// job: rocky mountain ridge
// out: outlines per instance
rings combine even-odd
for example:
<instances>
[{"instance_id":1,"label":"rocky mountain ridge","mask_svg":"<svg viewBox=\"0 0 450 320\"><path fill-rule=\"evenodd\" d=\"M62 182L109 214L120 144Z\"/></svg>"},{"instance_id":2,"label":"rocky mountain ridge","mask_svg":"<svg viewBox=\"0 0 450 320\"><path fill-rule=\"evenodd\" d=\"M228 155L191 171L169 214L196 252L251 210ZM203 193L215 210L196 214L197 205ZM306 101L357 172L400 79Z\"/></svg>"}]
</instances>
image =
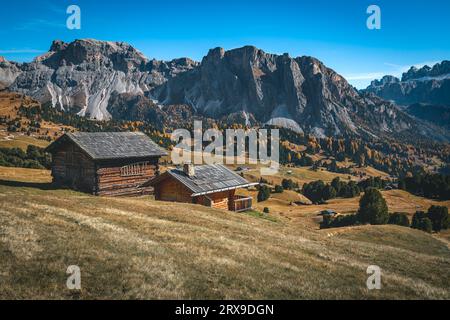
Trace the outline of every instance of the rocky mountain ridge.
<instances>
[{"instance_id":1,"label":"rocky mountain ridge","mask_svg":"<svg viewBox=\"0 0 450 320\"><path fill-rule=\"evenodd\" d=\"M9 90L27 94L43 103L51 103L52 106L84 116L88 116L94 119L103 120L109 119L111 116L107 109L112 93L125 93L137 95L142 95L156 86L163 84L167 79L196 66L196 62L186 58L173 60L168 62L155 60L149 60L141 53L128 44L121 42L109 42L87 39L66 43L59 41L53 42L48 53L38 57L31 63L18 64L14 63L1 63L0 68L0 81L5 83L9 88Z\"/></svg>"},{"instance_id":2,"label":"rocky mountain ridge","mask_svg":"<svg viewBox=\"0 0 450 320\"><path fill-rule=\"evenodd\" d=\"M400 105L408 105L420 103L435 105L443 105L450 106L450 61L446 60L436 64L433 67L425 66L421 68L411 67L408 71L403 74L401 79L391 76L386 76L379 80L373 81L369 87L363 91L372 93L384 99L391 100Z\"/></svg>"},{"instance_id":3,"label":"rocky mountain ridge","mask_svg":"<svg viewBox=\"0 0 450 320\"><path fill-rule=\"evenodd\" d=\"M214 118L219 118L228 114L240 112L253 115L262 123L287 127L295 131L312 134L319 137L330 136L363 136L375 138L400 134L416 134L432 136L438 139L447 139L444 134L417 119L413 119L393 104L370 94L360 93L347 82L344 78L315 58L306 56L293 58L287 54L279 55L269 54L251 46L225 51L222 47L210 50L198 67L172 78L152 91L153 96L164 104L189 104L200 114Z\"/></svg>"},{"instance_id":4,"label":"rocky mountain ridge","mask_svg":"<svg viewBox=\"0 0 450 320\"><path fill-rule=\"evenodd\" d=\"M33 62L20 64L6 61L0 62L0 80L9 90L26 94L43 103L65 111L100 120L116 117L146 117L158 122L167 115L167 109L171 107L171 114L179 106L185 106L185 110L201 116L229 121L242 120L252 125L256 123L280 126L321 137L328 136L352 136L376 138L403 136L418 136L448 141L450 136L447 132L408 115L394 104L379 98L369 92L360 93L347 82L344 78L315 58L306 56L293 58L286 54L280 55L270 54L252 46L248 46L227 51L222 48L211 49L200 63L185 58L168 61L149 60L142 53L125 43L86 39L70 42L54 41L48 53L38 57ZM396 82L392 79L386 82Z\"/></svg>"}]
</instances>

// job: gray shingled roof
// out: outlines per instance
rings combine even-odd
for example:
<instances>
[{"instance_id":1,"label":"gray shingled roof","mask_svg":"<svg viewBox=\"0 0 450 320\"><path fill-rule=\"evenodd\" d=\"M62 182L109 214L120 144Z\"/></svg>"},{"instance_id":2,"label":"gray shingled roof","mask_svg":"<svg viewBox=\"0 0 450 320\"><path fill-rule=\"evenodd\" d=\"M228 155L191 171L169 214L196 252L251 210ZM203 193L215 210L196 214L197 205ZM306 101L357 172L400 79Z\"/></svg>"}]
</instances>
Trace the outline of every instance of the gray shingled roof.
<instances>
[{"instance_id":1,"label":"gray shingled roof","mask_svg":"<svg viewBox=\"0 0 450 320\"><path fill-rule=\"evenodd\" d=\"M191 177L184 173L182 169L175 169L167 171L162 175L154 179L149 181L148 185L155 185L164 178L164 175L170 175L179 181L193 192L192 196L196 196L206 194L222 191L252 186L259 183L250 183L245 179L239 175L222 165L218 164L213 165L207 165L195 166L195 175Z\"/></svg>"},{"instance_id":2,"label":"gray shingled roof","mask_svg":"<svg viewBox=\"0 0 450 320\"><path fill-rule=\"evenodd\" d=\"M76 132L66 134L47 147L46 151L50 152L67 139L71 140L88 154L92 159L97 160L117 159L126 158L135 158L159 156L167 155L167 153L142 132L97 132L93 133L83 132Z\"/></svg>"}]
</instances>

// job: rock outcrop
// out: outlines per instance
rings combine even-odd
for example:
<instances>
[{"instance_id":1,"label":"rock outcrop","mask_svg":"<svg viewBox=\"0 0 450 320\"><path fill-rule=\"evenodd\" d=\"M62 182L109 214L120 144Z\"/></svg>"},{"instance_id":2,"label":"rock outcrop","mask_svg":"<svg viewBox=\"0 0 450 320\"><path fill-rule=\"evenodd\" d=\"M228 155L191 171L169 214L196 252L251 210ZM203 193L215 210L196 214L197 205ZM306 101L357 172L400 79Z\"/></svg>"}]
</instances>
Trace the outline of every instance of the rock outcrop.
<instances>
[{"instance_id":1,"label":"rock outcrop","mask_svg":"<svg viewBox=\"0 0 450 320\"><path fill-rule=\"evenodd\" d=\"M408 105L420 103L425 104L450 106L450 61L444 61L431 67L425 66L419 69L415 67L411 67L400 79L390 76L386 76L381 80L376 80L364 91L372 93L384 99L391 100L400 105Z\"/></svg>"},{"instance_id":2,"label":"rock outcrop","mask_svg":"<svg viewBox=\"0 0 450 320\"><path fill-rule=\"evenodd\" d=\"M252 116L262 123L286 127L296 131L313 134L320 137L348 135L378 137L409 132L419 132L442 138L441 134L434 134L433 130L415 120L391 103L369 94L361 94L349 84L344 78L315 58L305 56L293 58L287 54L281 55L269 54L250 45L242 48L226 51L221 48L212 49L202 61L200 66L169 80L161 86L155 88L152 93L163 104L189 104L200 114L214 118L219 118L232 114L241 113Z\"/></svg>"},{"instance_id":3,"label":"rock outcrop","mask_svg":"<svg viewBox=\"0 0 450 320\"><path fill-rule=\"evenodd\" d=\"M33 62L20 64L6 61L0 62L0 81L12 91L23 93L59 109L100 120L114 118L131 120L138 119L150 119L153 123L170 124L172 117L177 125L197 115L233 123L277 125L321 137L328 136L349 136L377 138L401 136L420 136L448 141L449 133L409 115L392 103L378 97L370 90L360 93L347 82L344 78L315 58L306 56L293 58L286 54L280 55L270 54L251 46L226 51L220 47L210 50L200 63L185 58L168 61L149 60L141 53L128 44L120 42L107 42L87 39L66 43L54 40L48 53L36 58ZM441 77L447 68L446 64L425 71L413 70L405 75L405 82L388 76L374 83L374 87L381 88L400 85L404 82L430 83L424 77Z\"/></svg>"},{"instance_id":4,"label":"rock outcrop","mask_svg":"<svg viewBox=\"0 0 450 320\"><path fill-rule=\"evenodd\" d=\"M50 103L54 107L100 120L110 119L111 115L108 111L109 102L113 93L126 93L134 95L141 95L180 73L195 67L197 63L189 59L179 59L168 62L153 60L149 60L141 53L128 44L121 42L109 42L87 39L66 43L59 41L53 42L48 53L38 57L31 63L8 65L0 64L0 81L5 82L11 91L21 92L31 96L42 103Z\"/></svg>"}]
</instances>

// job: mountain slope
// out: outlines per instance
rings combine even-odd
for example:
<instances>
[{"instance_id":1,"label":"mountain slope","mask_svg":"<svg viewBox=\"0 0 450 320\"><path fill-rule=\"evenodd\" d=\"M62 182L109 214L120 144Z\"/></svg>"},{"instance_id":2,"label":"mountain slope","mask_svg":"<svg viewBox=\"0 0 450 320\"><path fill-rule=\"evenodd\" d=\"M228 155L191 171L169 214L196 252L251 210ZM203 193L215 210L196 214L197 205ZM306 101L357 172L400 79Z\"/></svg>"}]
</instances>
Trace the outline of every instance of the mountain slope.
<instances>
[{"instance_id":1,"label":"mountain slope","mask_svg":"<svg viewBox=\"0 0 450 320\"><path fill-rule=\"evenodd\" d=\"M288 54L280 55L270 54L251 46L226 51L221 48L211 49L200 64L186 58L173 60L169 62L149 60L130 45L120 42L109 42L87 39L68 43L54 41L49 52L37 58L31 63L18 64L5 61L0 63L0 79L11 91L24 93L43 103L69 112L99 120L125 116L129 120L137 120L145 117L154 122L168 116L166 110L178 105L191 108L193 113L229 123L235 121L249 125L264 124L286 127L296 131L322 137L329 136L362 137L373 139L396 138L450 140L449 132L410 116L393 104L370 94L360 94L344 78L315 58L309 57L292 58ZM131 119L135 115L139 119Z\"/></svg>"},{"instance_id":2,"label":"mountain slope","mask_svg":"<svg viewBox=\"0 0 450 320\"><path fill-rule=\"evenodd\" d=\"M386 76L379 80L373 81L369 87L364 91L376 94L383 99L392 100L401 105L409 105L417 103L421 103L433 105L443 105L450 106L450 61L444 61L431 67L425 66L419 69L415 67L411 67L408 72L404 73L401 79L391 76Z\"/></svg>"},{"instance_id":3,"label":"mountain slope","mask_svg":"<svg viewBox=\"0 0 450 320\"><path fill-rule=\"evenodd\" d=\"M153 89L152 94L163 104L189 104L200 114L216 118L235 113L251 114L261 122L290 128L298 132L309 133L319 137L344 135L376 137L407 135L429 137L441 140L448 140L448 133L423 123L406 114L393 104L368 94L360 94L341 76L315 58L309 57L290 58L287 54L281 55L270 54L251 46L228 51L218 48L211 50L198 67L170 79L162 85Z\"/></svg>"},{"instance_id":4,"label":"mountain slope","mask_svg":"<svg viewBox=\"0 0 450 320\"><path fill-rule=\"evenodd\" d=\"M418 103L410 105L405 110L410 114L420 119L422 119L443 127L450 131L450 105L445 106L443 105L433 105Z\"/></svg>"},{"instance_id":5,"label":"mountain slope","mask_svg":"<svg viewBox=\"0 0 450 320\"><path fill-rule=\"evenodd\" d=\"M169 78L194 67L196 63L189 59L179 59L168 62L147 59L138 51L131 46L121 42L106 42L95 40L87 39L66 43L59 41L54 41L48 53L36 58L33 62L21 64L3 63L0 67L0 81L6 83L11 91L24 93L44 103L50 103L55 107L99 120L110 119L110 114L107 109L112 93L143 94L154 86L161 85Z\"/></svg>"},{"instance_id":6,"label":"mountain slope","mask_svg":"<svg viewBox=\"0 0 450 320\"><path fill-rule=\"evenodd\" d=\"M148 198L100 198L66 190L49 190L50 172L21 169L15 169L13 178L6 172L7 181L0 181L0 288L0 299L257 299L449 299L449 275L450 251L444 243L423 232L397 226L366 226L328 230L319 230L286 220L272 221L195 205L157 202ZM74 264L80 266L82 291L76 294L66 289L67 267ZM374 264L382 267L382 290L366 290L367 267Z\"/></svg>"},{"instance_id":7,"label":"mountain slope","mask_svg":"<svg viewBox=\"0 0 450 320\"><path fill-rule=\"evenodd\" d=\"M419 69L415 67L411 67L407 72L403 74L401 79L391 76L386 76L379 80L375 80L371 84L364 92L374 94L384 99L393 101L397 104L407 106L404 110L415 117L440 126L446 130L450 130L449 121L450 95L450 61L443 61L440 63L436 63L433 67L425 66Z\"/></svg>"}]
</instances>

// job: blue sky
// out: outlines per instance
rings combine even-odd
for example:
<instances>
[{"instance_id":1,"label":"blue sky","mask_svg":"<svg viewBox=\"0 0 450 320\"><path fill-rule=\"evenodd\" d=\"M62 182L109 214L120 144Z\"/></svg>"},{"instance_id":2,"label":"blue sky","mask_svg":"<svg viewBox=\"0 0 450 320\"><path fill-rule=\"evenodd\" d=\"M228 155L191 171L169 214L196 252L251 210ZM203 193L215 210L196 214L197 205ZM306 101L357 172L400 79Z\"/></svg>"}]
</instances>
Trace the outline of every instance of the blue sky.
<instances>
[{"instance_id":1,"label":"blue sky","mask_svg":"<svg viewBox=\"0 0 450 320\"><path fill-rule=\"evenodd\" d=\"M348 79L350 83L360 88L364 87L373 79L386 74L399 75L411 65L431 64L446 59L450 59L450 1L442 0L410 1L404 0L275 0L179 1L141 0L111 1L95 0L17 0L2 3L0 14L0 55L14 61L29 61L48 50L53 39L60 39L66 41L83 38L93 38L103 40L124 41L130 43L150 58L169 59L188 56L199 61L212 48L219 46L230 49L246 45L254 45L270 53L288 53L292 56L309 55L316 57ZM81 30L70 30L66 28L66 8L73 3L81 8ZM381 8L381 30L369 30L366 26L366 8L374 3Z\"/></svg>"}]
</instances>

